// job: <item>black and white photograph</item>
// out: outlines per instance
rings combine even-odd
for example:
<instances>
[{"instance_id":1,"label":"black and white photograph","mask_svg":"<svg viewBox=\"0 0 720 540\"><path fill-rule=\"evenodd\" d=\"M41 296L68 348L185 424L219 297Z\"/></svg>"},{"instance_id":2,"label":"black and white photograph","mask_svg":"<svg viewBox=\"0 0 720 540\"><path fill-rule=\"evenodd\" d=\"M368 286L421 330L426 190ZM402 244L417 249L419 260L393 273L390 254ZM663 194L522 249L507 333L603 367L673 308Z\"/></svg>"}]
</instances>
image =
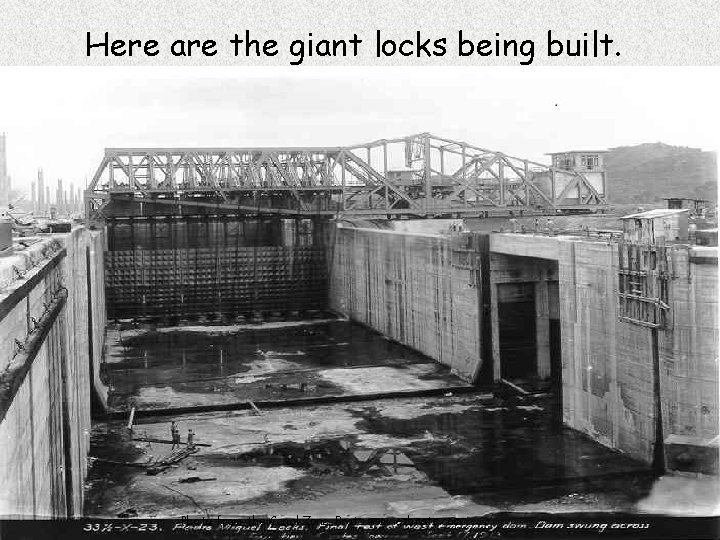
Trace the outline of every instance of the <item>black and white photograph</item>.
<instances>
[{"instance_id":1,"label":"black and white photograph","mask_svg":"<svg viewBox=\"0 0 720 540\"><path fill-rule=\"evenodd\" d=\"M381 524L411 523L424 538L555 537L670 537L652 519L711 518L720 514L718 384L718 69L709 67L191 67L1 67L0 77L0 520L82 520L85 533L116 533L123 523L130 538L160 531L163 520L175 520L178 534L192 535L215 517L214 534L251 538L253 523L287 523L283 538L311 538L302 520L314 520L317 537L340 538L354 519L368 519L363 538L392 536Z\"/></svg>"}]
</instances>

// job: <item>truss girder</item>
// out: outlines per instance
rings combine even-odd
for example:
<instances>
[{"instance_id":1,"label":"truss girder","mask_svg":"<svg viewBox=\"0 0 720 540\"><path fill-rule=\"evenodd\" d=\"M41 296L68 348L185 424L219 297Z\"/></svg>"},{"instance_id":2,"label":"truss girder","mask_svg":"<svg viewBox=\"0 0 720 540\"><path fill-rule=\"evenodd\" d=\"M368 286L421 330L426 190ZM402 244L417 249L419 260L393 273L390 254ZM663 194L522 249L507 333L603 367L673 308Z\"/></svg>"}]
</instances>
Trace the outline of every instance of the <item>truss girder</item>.
<instances>
[{"instance_id":1,"label":"truss girder","mask_svg":"<svg viewBox=\"0 0 720 540\"><path fill-rule=\"evenodd\" d=\"M170 200L192 205L206 196L210 204L221 204L227 207L249 208L246 203L252 193L285 193L288 206L282 211L313 212L313 194L323 194L330 198L335 214L401 214L422 217L476 210L511 211L519 209L542 210L602 207L606 204L604 194L582 173L555 169L549 166L460 142L424 133L396 139L385 139L351 147L263 148L175 148L107 149L86 193L86 209L90 218L101 218L104 210L117 197L139 201ZM392 167L399 163L406 168L398 174Z\"/></svg>"}]
</instances>

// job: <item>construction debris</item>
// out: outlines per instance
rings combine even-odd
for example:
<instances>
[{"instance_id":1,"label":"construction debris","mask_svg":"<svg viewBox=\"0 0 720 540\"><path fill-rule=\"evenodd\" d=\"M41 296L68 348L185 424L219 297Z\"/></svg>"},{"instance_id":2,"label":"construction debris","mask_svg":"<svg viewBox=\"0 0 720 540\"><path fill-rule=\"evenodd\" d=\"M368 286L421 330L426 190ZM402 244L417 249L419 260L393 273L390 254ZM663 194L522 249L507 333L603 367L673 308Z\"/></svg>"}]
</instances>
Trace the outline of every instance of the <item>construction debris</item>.
<instances>
[{"instance_id":1,"label":"construction debris","mask_svg":"<svg viewBox=\"0 0 720 540\"><path fill-rule=\"evenodd\" d=\"M529 395L529 392L514 383L503 378L500 381L522 395Z\"/></svg>"},{"instance_id":2,"label":"construction debris","mask_svg":"<svg viewBox=\"0 0 720 540\"><path fill-rule=\"evenodd\" d=\"M94 462L105 464L114 465L126 466L140 468L146 468L148 464L144 463L132 462L120 461L96 457L90 459Z\"/></svg>"},{"instance_id":3,"label":"construction debris","mask_svg":"<svg viewBox=\"0 0 720 540\"><path fill-rule=\"evenodd\" d=\"M183 459L199 451L196 447L186 447L175 451L166 458L153 462L149 464L146 471L148 475L156 475L182 460Z\"/></svg>"},{"instance_id":4,"label":"construction debris","mask_svg":"<svg viewBox=\"0 0 720 540\"><path fill-rule=\"evenodd\" d=\"M205 478L197 476L188 476L190 477L181 478L178 483L193 483L205 481L213 481L218 479L215 477Z\"/></svg>"},{"instance_id":5,"label":"construction debris","mask_svg":"<svg viewBox=\"0 0 720 540\"><path fill-rule=\"evenodd\" d=\"M129 508L117 514L118 519L119 518L124 519L135 517L137 517L138 514L136 509L133 508Z\"/></svg>"}]
</instances>

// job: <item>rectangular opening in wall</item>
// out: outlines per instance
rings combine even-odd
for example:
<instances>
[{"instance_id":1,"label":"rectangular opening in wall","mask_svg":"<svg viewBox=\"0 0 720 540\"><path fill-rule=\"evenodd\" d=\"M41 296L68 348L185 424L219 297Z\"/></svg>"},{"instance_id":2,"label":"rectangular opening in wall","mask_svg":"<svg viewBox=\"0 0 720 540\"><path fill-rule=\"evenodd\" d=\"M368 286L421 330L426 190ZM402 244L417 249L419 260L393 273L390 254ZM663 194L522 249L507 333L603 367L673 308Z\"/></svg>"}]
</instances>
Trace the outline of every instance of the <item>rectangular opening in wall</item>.
<instances>
[{"instance_id":1,"label":"rectangular opening in wall","mask_svg":"<svg viewBox=\"0 0 720 540\"><path fill-rule=\"evenodd\" d=\"M505 283L497 285L498 297L499 343L501 362L501 377L507 379L514 379L531 377L535 374L536 353L535 290L533 282L527 283Z\"/></svg>"},{"instance_id":2,"label":"rectangular opening in wall","mask_svg":"<svg viewBox=\"0 0 720 540\"><path fill-rule=\"evenodd\" d=\"M547 284L548 288L548 304L549 326L550 335L549 338L549 345L551 388L556 397L561 401L562 379L562 363L561 340L560 306L559 282L550 280Z\"/></svg>"}]
</instances>

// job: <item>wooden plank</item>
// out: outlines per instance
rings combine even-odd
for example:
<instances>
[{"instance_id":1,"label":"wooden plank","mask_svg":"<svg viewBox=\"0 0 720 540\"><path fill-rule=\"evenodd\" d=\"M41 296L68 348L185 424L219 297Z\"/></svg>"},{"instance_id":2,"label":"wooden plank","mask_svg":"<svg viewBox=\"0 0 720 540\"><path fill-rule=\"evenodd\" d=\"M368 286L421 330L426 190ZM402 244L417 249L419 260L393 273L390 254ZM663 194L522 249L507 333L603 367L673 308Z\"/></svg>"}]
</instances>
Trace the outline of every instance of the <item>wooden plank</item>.
<instances>
[{"instance_id":1,"label":"wooden plank","mask_svg":"<svg viewBox=\"0 0 720 540\"><path fill-rule=\"evenodd\" d=\"M132 438L133 442L134 441L155 443L164 444L172 444L170 445L176 444L187 445L187 442L174 442L171 440L164 440L155 438L143 437ZM211 444L194 442L192 446L207 447L211 447Z\"/></svg>"},{"instance_id":2,"label":"wooden plank","mask_svg":"<svg viewBox=\"0 0 720 540\"><path fill-rule=\"evenodd\" d=\"M262 416L262 411L255 405L253 401L249 400L248 399L248 403L251 407L256 415L261 416Z\"/></svg>"}]
</instances>

